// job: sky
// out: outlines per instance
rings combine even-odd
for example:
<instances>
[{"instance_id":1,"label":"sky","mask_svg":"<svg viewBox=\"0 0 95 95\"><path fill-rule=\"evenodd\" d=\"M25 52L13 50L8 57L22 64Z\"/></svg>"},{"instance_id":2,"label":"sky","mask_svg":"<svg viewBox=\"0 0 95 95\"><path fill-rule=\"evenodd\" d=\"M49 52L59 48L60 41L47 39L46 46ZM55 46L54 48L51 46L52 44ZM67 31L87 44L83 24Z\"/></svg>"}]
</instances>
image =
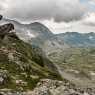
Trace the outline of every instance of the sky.
<instances>
[{"instance_id":1,"label":"sky","mask_svg":"<svg viewBox=\"0 0 95 95\"><path fill-rule=\"evenodd\" d=\"M58 34L56 33L73 32L80 32L82 33L95 32L95 0L0 0L0 13L2 14L6 17L11 19L15 19L22 22L26 23L35 22L33 21L38 21L46 25L52 32Z\"/></svg>"}]
</instances>

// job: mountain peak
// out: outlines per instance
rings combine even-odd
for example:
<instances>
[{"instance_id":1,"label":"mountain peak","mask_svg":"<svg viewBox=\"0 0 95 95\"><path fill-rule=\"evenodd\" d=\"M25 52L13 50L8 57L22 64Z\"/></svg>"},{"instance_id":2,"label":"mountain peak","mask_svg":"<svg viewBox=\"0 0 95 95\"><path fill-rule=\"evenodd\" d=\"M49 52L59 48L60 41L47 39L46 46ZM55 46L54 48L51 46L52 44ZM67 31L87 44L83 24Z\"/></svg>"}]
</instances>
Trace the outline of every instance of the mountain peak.
<instances>
[{"instance_id":1,"label":"mountain peak","mask_svg":"<svg viewBox=\"0 0 95 95\"><path fill-rule=\"evenodd\" d=\"M34 22L30 24L30 27L39 31L50 33L52 32L46 27L46 26L39 22Z\"/></svg>"},{"instance_id":2,"label":"mountain peak","mask_svg":"<svg viewBox=\"0 0 95 95\"><path fill-rule=\"evenodd\" d=\"M1 25L0 28L0 34L1 38L2 38L6 37L4 36L10 33L10 31L14 30L14 25L12 23L8 23L8 24Z\"/></svg>"},{"instance_id":3,"label":"mountain peak","mask_svg":"<svg viewBox=\"0 0 95 95\"><path fill-rule=\"evenodd\" d=\"M40 31L46 32L45 31L49 33L51 32L46 26L39 22L35 22L30 24L33 29L38 29Z\"/></svg>"},{"instance_id":4,"label":"mountain peak","mask_svg":"<svg viewBox=\"0 0 95 95\"><path fill-rule=\"evenodd\" d=\"M42 23L38 22L34 22L30 24L35 25L39 25L44 26Z\"/></svg>"}]
</instances>

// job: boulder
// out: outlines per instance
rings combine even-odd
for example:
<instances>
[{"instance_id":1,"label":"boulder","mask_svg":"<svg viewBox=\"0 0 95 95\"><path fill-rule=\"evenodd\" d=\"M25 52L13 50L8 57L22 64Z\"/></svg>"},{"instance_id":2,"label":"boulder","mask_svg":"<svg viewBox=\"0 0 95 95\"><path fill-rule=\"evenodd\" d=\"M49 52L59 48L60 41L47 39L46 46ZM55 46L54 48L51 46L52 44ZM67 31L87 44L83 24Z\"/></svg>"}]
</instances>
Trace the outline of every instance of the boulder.
<instances>
[{"instance_id":1,"label":"boulder","mask_svg":"<svg viewBox=\"0 0 95 95\"><path fill-rule=\"evenodd\" d=\"M2 20L3 16L1 14L0 16L0 20Z\"/></svg>"},{"instance_id":2,"label":"boulder","mask_svg":"<svg viewBox=\"0 0 95 95\"><path fill-rule=\"evenodd\" d=\"M13 30L14 30L14 25L10 23L2 25L0 27L0 37L2 38L6 37L4 36L8 34Z\"/></svg>"},{"instance_id":3,"label":"boulder","mask_svg":"<svg viewBox=\"0 0 95 95\"><path fill-rule=\"evenodd\" d=\"M9 78L8 77L7 73L3 71L0 71L0 85L5 85L7 82Z\"/></svg>"}]
</instances>

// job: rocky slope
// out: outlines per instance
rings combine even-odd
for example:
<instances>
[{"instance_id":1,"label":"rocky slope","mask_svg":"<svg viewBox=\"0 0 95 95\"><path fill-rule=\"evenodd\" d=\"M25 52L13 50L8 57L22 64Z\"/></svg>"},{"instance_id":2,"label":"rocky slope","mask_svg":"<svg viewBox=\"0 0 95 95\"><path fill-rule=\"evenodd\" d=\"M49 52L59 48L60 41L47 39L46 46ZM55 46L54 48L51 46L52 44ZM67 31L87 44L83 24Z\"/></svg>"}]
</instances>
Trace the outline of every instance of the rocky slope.
<instances>
[{"instance_id":1,"label":"rocky slope","mask_svg":"<svg viewBox=\"0 0 95 95\"><path fill-rule=\"evenodd\" d=\"M15 33L9 31L8 33L4 34L4 38L2 39L0 34L0 92L13 91L19 91L32 90L36 85L39 80L44 78L57 79L62 79L59 74L56 68L52 62L47 59L47 58L40 48L35 46L32 46L26 43L19 39Z\"/></svg>"},{"instance_id":2,"label":"rocky slope","mask_svg":"<svg viewBox=\"0 0 95 95\"><path fill-rule=\"evenodd\" d=\"M25 92L10 92L12 93L8 92L3 93L1 94L8 95L95 95L95 88L83 88L77 87L73 84L67 81L67 80L62 81L47 79L41 79L40 82L37 83L37 85L34 90L31 91L29 90Z\"/></svg>"},{"instance_id":3,"label":"rocky slope","mask_svg":"<svg viewBox=\"0 0 95 95\"><path fill-rule=\"evenodd\" d=\"M92 88L85 88L87 89L83 88L77 87L73 84L65 80L64 79L64 83L63 81L53 80L47 79L43 79L42 81L41 79L39 83L38 83L36 88L32 91L26 92L27 95L95 95L95 88L90 89Z\"/></svg>"}]
</instances>

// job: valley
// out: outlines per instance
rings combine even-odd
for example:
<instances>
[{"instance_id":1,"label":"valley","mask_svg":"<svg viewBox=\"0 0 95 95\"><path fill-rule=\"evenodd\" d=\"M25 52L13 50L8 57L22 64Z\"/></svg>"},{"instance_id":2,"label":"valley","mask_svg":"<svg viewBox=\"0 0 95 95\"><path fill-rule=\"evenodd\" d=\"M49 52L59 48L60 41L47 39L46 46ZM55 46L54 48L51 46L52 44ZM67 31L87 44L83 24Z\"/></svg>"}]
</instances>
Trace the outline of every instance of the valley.
<instances>
[{"instance_id":1,"label":"valley","mask_svg":"<svg viewBox=\"0 0 95 95\"><path fill-rule=\"evenodd\" d=\"M54 61L54 64L55 62L62 76L67 79L71 81L77 85L83 87L95 87L95 74L94 76L95 72L95 54L94 50L95 50L94 48L74 48L70 49L66 49L68 50L62 52L59 57L59 54L58 56L53 54L52 54L49 56L52 61ZM66 53L67 52L69 53Z\"/></svg>"}]
</instances>

